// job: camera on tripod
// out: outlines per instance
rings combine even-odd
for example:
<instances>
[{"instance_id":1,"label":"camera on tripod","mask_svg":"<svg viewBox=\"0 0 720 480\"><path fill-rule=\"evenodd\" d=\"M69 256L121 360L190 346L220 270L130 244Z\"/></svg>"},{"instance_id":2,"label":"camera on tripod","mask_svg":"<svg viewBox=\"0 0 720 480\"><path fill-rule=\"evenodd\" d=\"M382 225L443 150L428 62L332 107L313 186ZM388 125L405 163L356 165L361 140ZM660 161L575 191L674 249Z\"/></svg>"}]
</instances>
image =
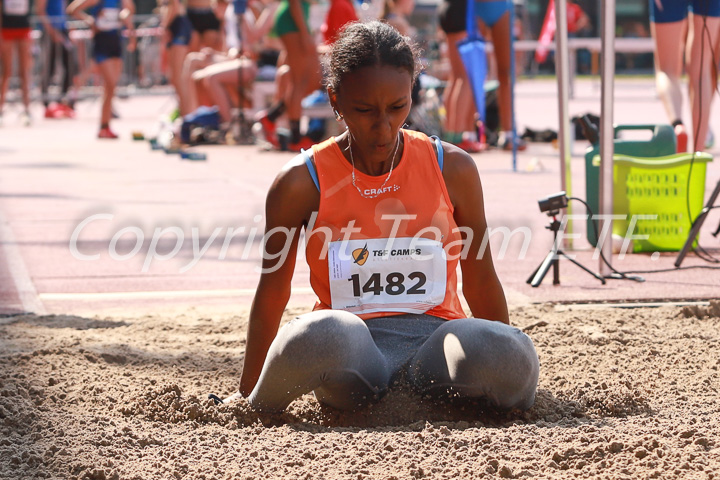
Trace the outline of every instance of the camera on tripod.
<instances>
[{"instance_id":1,"label":"camera on tripod","mask_svg":"<svg viewBox=\"0 0 720 480\"><path fill-rule=\"evenodd\" d=\"M606 284L605 278L592 271L578 262L578 261L564 253L559 247L558 242L558 233L562 224L556 217L562 209L568 206L568 198L565 191L562 191L539 200L537 201L541 212L545 212L548 216L552 217L550 225L545 227L553 232L553 244L551 249L538 267L533 272L526 282L533 287L537 287L540 285L548 271L552 268L553 272L553 285L560 285L559 266L559 259L563 257L597 279L603 284Z\"/></svg>"},{"instance_id":2,"label":"camera on tripod","mask_svg":"<svg viewBox=\"0 0 720 480\"><path fill-rule=\"evenodd\" d=\"M567 207L568 203L568 198L565 191L562 191L544 198L538 200L538 204L541 212L546 212L548 216L555 216L559 214L560 209Z\"/></svg>"}]
</instances>

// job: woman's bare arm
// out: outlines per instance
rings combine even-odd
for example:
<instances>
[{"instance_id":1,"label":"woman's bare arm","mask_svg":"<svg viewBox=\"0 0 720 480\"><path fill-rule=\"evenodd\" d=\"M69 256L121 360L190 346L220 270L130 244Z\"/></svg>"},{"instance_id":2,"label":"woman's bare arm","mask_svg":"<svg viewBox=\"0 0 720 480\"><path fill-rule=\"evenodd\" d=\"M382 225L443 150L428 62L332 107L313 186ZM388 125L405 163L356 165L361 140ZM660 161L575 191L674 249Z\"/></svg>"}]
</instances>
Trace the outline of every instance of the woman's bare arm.
<instances>
[{"instance_id":1,"label":"woman's bare arm","mask_svg":"<svg viewBox=\"0 0 720 480\"><path fill-rule=\"evenodd\" d=\"M89 27L94 29L94 24L95 22L93 17L83 10L93 7L97 4L99 0L74 0L66 7L66 13L71 16L80 20L84 21Z\"/></svg>"},{"instance_id":2,"label":"woman's bare arm","mask_svg":"<svg viewBox=\"0 0 720 480\"><path fill-rule=\"evenodd\" d=\"M269 191L266 201L266 226L264 256L262 264L262 271L250 314L244 365L240 383L240 393L247 397L252 391L259 378L269 347L277 333L283 312L289 300L299 238L301 228L308 222L313 211L317 210L319 194L304 164L295 161L296 164L284 169L278 176Z\"/></svg>"},{"instance_id":3,"label":"woman's bare arm","mask_svg":"<svg viewBox=\"0 0 720 480\"><path fill-rule=\"evenodd\" d=\"M468 252L460 261L462 271L463 293L474 317L509 323L509 316L504 292L496 273L488 243L483 247L483 239L487 231L487 224L485 214L482 187L477 169L473 160L467 153L452 145L443 142L445 150L443 174L450 197L455 209L454 217L458 227L472 233L464 237L464 242L469 242L469 248L463 250Z\"/></svg>"}]
</instances>

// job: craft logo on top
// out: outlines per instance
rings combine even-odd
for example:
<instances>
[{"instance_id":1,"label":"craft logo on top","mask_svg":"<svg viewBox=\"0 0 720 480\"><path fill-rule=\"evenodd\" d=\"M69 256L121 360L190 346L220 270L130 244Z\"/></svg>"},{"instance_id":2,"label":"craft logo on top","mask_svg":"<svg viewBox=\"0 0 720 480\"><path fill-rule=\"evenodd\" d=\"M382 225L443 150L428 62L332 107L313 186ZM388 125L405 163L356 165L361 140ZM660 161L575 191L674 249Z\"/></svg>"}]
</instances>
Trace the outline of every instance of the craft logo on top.
<instances>
[{"instance_id":1,"label":"craft logo on top","mask_svg":"<svg viewBox=\"0 0 720 480\"><path fill-rule=\"evenodd\" d=\"M389 185L384 187L375 189L376 188L369 188L364 190L363 193L365 195L378 195L390 192L395 192L399 190L400 186L396 184L392 184L394 185Z\"/></svg>"}]
</instances>

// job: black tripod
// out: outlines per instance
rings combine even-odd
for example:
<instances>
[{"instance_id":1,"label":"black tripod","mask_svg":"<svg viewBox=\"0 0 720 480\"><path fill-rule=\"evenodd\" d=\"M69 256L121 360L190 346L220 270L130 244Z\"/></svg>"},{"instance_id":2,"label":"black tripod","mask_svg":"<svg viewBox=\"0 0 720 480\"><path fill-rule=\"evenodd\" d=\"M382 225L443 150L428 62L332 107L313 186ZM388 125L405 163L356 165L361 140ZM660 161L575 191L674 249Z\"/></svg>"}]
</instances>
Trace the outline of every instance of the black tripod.
<instances>
[{"instance_id":1,"label":"black tripod","mask_svg":"<svg viewBox=\"0 0 720 480\"><path fill-rule=\"evenodd\" d=\"M600 280L603 285L606 284L606 280L601 276L590 270L563 252L558 246L558 242L557 237L561 222L557 220L558 210L553 210L546 213L553 218L551 224L545 227L553 232L553 246L541 263L526 281L533 287L538 287L542 282L549 269L552 265L553 271L553 285L560 285L559 270L559 258L563 257L576 265L591 275Z\"/></svg>"},{"instance_id":2,"label":"black tripod","mask_svg":"<svg viewBox=\"0 0 720 480\"><path fill-rule=\"evenodd\" d=\"M719 180L707 203L700 213L694 221L689 235L674 264L676 268L680 266L683 260L692 247L696 239L708 213L714 207L714 203L720 195L720 182ZM720 223L716 231L711 234L716 237L720 232Z\"/></svg>"}]
</instances>

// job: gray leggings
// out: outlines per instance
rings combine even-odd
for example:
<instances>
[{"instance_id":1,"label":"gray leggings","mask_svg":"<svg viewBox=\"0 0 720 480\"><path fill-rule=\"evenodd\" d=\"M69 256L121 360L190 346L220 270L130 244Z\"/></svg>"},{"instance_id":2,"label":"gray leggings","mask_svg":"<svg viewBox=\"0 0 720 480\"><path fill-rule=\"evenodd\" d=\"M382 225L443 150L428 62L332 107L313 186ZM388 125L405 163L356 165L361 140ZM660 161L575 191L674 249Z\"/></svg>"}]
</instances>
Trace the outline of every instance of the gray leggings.
<instances>
[{"instance_id":1,"label":"gray leggings","mask_svg":"<svg viewBox=\"0 0 720 480\"><path fill-rule=\"evenodd\" d=\"M364 321L354 314L336 310L320 310L299 316L281 328L269 349L259 380L249 398L251 405L260 411L281 412L296 398L312 391L319 402L343 410L357 410L380 398L394 381L404 376L413 388L421 393L439 396L449 392L468 398L485 398L496 407L527 409L533 406L539 373L539 362L532 340L518 329L499 322L471 318L446 321L433 316L409 314L372 319Z\"/></svg>"}]
</instances>

